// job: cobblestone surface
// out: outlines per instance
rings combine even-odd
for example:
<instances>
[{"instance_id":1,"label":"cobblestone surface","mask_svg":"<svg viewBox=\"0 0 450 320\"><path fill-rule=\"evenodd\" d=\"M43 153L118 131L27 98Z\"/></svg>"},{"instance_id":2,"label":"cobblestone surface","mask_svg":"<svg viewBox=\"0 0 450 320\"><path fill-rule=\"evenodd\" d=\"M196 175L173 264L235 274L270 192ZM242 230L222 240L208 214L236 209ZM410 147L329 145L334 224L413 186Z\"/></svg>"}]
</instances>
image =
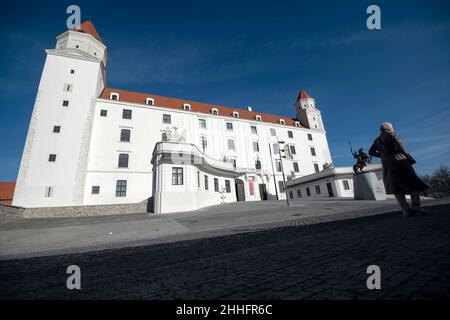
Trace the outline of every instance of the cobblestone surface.
<instances>
[{"instance_id":1,"label":"cobblestone surface","mask_svg":"<svg viewBox=\"0 0 450 320\"><path fill-rule=\"evenodd\" d=\"M94 252L4 261L0 261L0 299L215 299L450 299L450 205L431 207L429 216L405 218L397 214L369 217L311 225L296 224L291 226L210 238ZM67 290L66 285L66 267L73 264L81 266L81 290ZM368 290L366 286L366 267L373 264L381 266L381 290Z\"/></svg>"}]
</instances>

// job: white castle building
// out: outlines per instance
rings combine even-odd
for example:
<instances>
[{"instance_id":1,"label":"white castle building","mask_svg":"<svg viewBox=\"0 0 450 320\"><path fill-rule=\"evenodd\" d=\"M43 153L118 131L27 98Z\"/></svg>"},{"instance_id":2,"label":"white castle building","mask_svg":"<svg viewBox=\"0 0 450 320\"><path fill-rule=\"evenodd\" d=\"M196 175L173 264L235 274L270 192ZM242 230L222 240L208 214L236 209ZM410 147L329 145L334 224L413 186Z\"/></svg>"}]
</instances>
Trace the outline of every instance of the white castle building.
<instances>
[{"instance_id":1,"label":"white castle building","mask_svg":"<svg viewBox=\"0 0 450 320\"><path fill-rule=\"evenodd\" d=\"M111 88L106 86L107 49L92 23L87 21L74 30L68 30L57 37L55 49L46 49L47 55L40 82L20 166L13 204L25 208L137 203L150 199L155 213L185 211L227 202L286 198L283 171L286 178L293 179L321 171L324 165L332 162L320 111L315 107L315 100L302 90L295 103L296 117L280 116L245 109L233 108ZM280 147L286 157L280 162Z\"/></svg>"}]
</instances>

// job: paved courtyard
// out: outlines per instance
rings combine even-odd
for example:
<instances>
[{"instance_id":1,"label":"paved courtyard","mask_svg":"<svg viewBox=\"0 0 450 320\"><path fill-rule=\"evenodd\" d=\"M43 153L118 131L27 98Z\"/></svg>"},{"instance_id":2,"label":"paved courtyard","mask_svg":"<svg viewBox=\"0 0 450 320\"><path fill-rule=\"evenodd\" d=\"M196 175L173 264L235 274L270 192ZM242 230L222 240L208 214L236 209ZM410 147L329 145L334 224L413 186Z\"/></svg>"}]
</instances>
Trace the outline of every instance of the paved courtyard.
<instances>
[{"instance_id":1,"label":"paved courtyard","mask_svg":"<svg viewBox=\"0 0 450 320\"><path fill-rule=\"evenodd\" d=\"M7 260L0 261L0 299L43 299L216 299L425 299L450 298L450 205L443 204L429 207L430 215L421 217L405 218L397 213L364 216L315 224L308 223L308 217L293 218L268 228L251 228L228 234L181 240L164 243L152 243L106 250ZM66 267L74 264L81 268L81 290L67 290L66 285ZM366 267L374 264L381 268L381 290L368 290L366 286Z\"/></svg>"}]
</instances>

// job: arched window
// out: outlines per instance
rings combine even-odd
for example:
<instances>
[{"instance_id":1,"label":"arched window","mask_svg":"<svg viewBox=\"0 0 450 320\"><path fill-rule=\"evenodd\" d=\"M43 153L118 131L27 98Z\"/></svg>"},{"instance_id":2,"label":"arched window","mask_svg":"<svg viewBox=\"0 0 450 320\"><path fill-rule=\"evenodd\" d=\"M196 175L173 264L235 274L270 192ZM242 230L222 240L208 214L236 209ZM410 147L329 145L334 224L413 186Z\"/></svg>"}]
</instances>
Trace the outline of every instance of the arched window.
<instances>
[{"instance_id":1,"label":"arched window","mask_svg":"<svg viewBox=\"0 0 450 320\"><path fill-rule=\"evenodd\" d=\"M239 113L235 111L232 113L233 118L239 118Z\"/></svg>"},{"instance_id":2,"label":"arched window","mask_svg":"<svg viewBox=\"0 0 450 320\"><path fill-rule=\"evenodd\" d=\"M262 117L260 115L256 115L255 117L256 121L262 121Z\"/></svg>"},{"instance_id":3,"label":"arched window","mask_svg":"<svg viewBox=\"0 0 450 320\"><path fill-rule=\"evenodd\" d=\"M284 119L280 119L279 122L280 124L285 125L285 120Z\"/></svg>"},{"instance_id":4,"label":"arched window","mask_svg":"<svg viewBox=\"0 0 450 320\"><path fill-rule=\"evenodd\" d=\"M130 142L130 135L131 131L128 129L123 129L121 130L120 141L123 142Z\"/></svg>"},{"instance_id":5,"label":"arched window","mask_svg":"<svg viewBox=\"0 0 450 320\"><path fill-rule=\"evenodd\" d=\"M190 111L191 109L191 105L189 104L183 104L183 110L186 111Z\"/></svg>"},{"instance_id":6,"label":"arched window","mask_svg":"<svg viewBox=\"0 0 450 320\"><path fill-rule=\"evenodd\" d=\"M212 107L211 112L213 115L218 115L219 113L217 108L213 108Z\"/></svg>"},{"instance_id":7,"label":"arched window","mask_svg":"<svg viewBox=\"0 0 450 320\"><path fill-rule=\"evenodd\" d=\"M299 121L296 121L295 124L296 127L300 127L301 126Z\"/></svg>"},{"instance_id":8,"label":"arched window","mask_svg":"<svg viewBox=\"0 0 450 320\"><path fill-rule=\"evenodd\" d=\"M260 160L256 160L255 162L255 166L256 170L261 170L261 164Z\"/></svg>"}]
</instances>

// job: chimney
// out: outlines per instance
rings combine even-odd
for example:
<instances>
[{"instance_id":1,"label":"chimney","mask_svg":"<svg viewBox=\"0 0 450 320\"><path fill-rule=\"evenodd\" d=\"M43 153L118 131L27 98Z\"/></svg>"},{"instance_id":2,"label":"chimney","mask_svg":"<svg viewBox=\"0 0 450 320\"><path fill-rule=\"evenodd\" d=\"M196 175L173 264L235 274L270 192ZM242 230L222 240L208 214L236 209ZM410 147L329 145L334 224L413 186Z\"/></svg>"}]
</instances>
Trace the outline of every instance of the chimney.
<instances>
[{"instance_id":1,"label":"chimney","mask_svg":"<svg viewBox=\"0 0 450 320\"><path fill-rule=\"evenodd\" d=\"M247 109L248 111L252 111L252 107L250 106L248 106Z\"/></svg>"}]
</instances>

